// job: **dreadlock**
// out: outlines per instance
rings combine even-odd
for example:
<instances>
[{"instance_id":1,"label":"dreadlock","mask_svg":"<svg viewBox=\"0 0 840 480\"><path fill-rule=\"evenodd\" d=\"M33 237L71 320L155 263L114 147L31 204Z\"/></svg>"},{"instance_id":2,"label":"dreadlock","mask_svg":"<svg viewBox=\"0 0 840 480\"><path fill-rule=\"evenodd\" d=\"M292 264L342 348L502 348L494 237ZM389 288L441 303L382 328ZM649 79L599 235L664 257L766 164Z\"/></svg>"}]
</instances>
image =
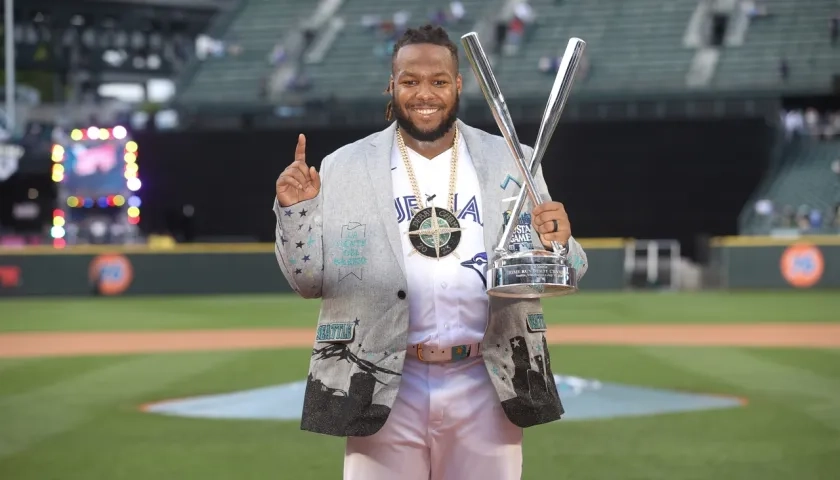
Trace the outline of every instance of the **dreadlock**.
<instances>
[{"instance_id":1,"label":"dreadlock","mask_svg":"<svg viewBox=\"0 0 840 480\"><path fill-rule=\"evenodd\" d=\"M435 27L428 24L417 29L411 28L407 29L400 39L398 39L393 48L392 57L392 66L398 52L403 46L415 44L431 44L446 47L452 55L456 65L456 70L459 66L458 47L452 42L445 30L441 27ZM385 109L385 117L388 122L392 121L393 117L393 100L389 100ZM388 95L392 93L391 86L390 81L384 93Z\"/></svg>"}]
</instances>

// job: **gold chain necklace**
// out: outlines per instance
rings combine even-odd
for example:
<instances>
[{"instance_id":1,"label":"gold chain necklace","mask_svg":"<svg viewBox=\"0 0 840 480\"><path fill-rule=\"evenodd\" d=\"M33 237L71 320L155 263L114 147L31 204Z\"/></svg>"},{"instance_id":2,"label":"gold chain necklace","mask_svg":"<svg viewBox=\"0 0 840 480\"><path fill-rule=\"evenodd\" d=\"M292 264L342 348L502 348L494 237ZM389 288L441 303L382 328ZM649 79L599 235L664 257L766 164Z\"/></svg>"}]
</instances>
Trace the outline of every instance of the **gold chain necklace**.
<instances>
[{"instance_id":1,"label":"gold chain necklace","mask_svg":"<svg viewBox=\"0 0 840 480\"><path fill-rule=\"evenodd\" d=\"M459 133L457 126L455 126L455 131L450 166L449 196L447 205L449 210L454 213L454 198L457 180L458 147ZM400 152L405 167L417 202L422 206L421 193L407 151L406 145L399 129L397 129L397 139Z\"/></svg>"},{"instance_id":2,"label":"gold chain necklace","mask_svg":"<svg viewBox=\"0 0 840 480\"><path fill-rule=\"evenodd\" d=\"M450 165L450 176L447 209L430 206L415 211L411 217L408 235L414 250L412 254L418 252L428 257L439 259L454 253L460 241L461 229L456 216L454 200L457 178L458 150L459 131L456 125ZM400 152L415 198L418 205L423 205L420 189L410 161L404 141L398 128L396 134Z\"/></svg>"}]
</instances>

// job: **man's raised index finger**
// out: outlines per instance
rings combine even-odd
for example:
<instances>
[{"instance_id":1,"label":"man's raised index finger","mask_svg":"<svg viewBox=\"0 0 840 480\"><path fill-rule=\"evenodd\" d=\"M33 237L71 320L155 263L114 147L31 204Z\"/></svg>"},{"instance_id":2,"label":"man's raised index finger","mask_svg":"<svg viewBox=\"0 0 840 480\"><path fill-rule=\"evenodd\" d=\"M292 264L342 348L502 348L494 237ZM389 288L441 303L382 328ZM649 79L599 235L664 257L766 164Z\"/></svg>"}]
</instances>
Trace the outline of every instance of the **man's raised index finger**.
<instances>
[{"instance_id":1,"label":"man's raised index finger","mask_svg":"<svg viewBox=\"0 0 840 480\"><path fill-rule=\"evenodd\" d=\"M306 163L305 156L306 139L304 134L299 134L298 140L295 152L295 161Z\"/></svg>"}]
</instances>

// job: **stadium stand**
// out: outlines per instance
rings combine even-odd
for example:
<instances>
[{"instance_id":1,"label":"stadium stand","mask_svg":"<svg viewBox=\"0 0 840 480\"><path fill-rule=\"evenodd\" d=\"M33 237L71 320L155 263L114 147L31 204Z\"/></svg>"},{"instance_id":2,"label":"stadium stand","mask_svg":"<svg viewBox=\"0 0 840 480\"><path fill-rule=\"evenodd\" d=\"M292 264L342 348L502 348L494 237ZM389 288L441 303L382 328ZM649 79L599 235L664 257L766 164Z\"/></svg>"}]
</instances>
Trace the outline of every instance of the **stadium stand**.
<instances>
[{"instance_id":1,"label":"stadium stand","mask_svg":"<svg viewBox=\"0 0 840 480\"><path fill-rule=\"evenodd\" d=\"M821 140L813 137L795 137L783 144L779 168L771 170L742 215L741 234L767 234L772 232L795 231L802 233L819 233L840 232L840 218L836 218L838 205L840 201L840 174L832 173L832 163L840 159L840 139Z\"/></svg>"},{"instance_id":2,"label":"stadium stand","mask_svg":"<svg viewBox=\"0 0 840 480\"><path fill-rule=\"evenodd\" d=\"M295 70L287 76L276 76L271 91L278 97L331 99L379 96L384 91L392 42L405 27L436 21L442 23L456 42L468 31L481 30L481 40L494 62L494 71L507 97L543 95L550 90L556 66L569 38L576 35L587 41L586 55L575 88L578 93L683 93L698 85L707 91L772 91L828 89L833 74L840 74L840 57L830 39L828 24L838 7L834 0L767 0L759 10L750 8L750 2L727 1L729 31L722 46L709 46L705 37L712 26L702 14L710 3L702 0L592 0L585 2L528 0L529 19L519 23L514 19L518 0L462 0L466 16L456 23L451 17L449 1L416 2L396 0L385 5L375 0L331 0L335 7L316 31L317 55L289 58ZM181 101L258 102L265 97L265 79L279 68L270 61L274 47L299 33L303 22L325 3L260 0L248 0L226 31L217 37L242 49L240 54L206 59L179 95ZM697 84L689 78L706 53L708 77ZM506 41L496 48L495 23L507 25ZM780 61L786 58L789 78L780 76ZM472 76L467 62L462 62L462 74ZM294 78L302 78L302 88L295 88ZM477 90L467 88L465 94L478 94ZM446 10L447 18L437 16Z\"/></svg>"},{"instance_id":3,"label":"stadium stand","mask_svg":"<svg viewBox=\"0 0 840 480\"><path fill-rule=\"evenodd\" d=\"M795 90L830 91L832 75L840 74L840 46L831 44L829 24L830 19L840 11L840 4L833 0L769 0L760 3L766 7L766 14L751 17L742 45L730 45L723 49L717 67L717 73L711 84L715 89L771 89L775 91ZM787 62L789 73L786 79L781 77L781 63L783 59Z\"/></svg>"},{"instance_id":4,"label":"stadium stand","mask_svg":"<svg viewBox=\"0 0 840 480\"><path fill-rule=\"evenodd\" d=\"M251 102L260 98L264 80L272 71L274 67L269 58L275 46L281 42L289 31L299 26L301 21L313 13L316 7L310 2L297 2L293 0L248 0L219 39L229 50L219 57L211 56L202 61L194 75L186 85L179 98L185 102L196 101L205 102ZM236 49L232 54L231 47Z\"/></svg>"},{"instance_id":5,"label":"stadium stand","mask_svg":"<svg viewBox=\"0 0 840 480\"><path fill-rule=\"evenodd\" d=\"M336 14L343 18L346 25L331 49L320 63L306 66L305 70L312 81L313 88L309 95L317 97L356 98L377 96L385 90L390 72L390 60L393 43L406 27L430 22L437 10L446 9L449 3L439 1L432 4L407 0L395 0L388 3L385 9L378 0L348 0ZM452 39L458 43L461 35L471 30L476 14L486 8L487 2L480 0L467 0L462 2L467 16L459 22L445 25ZM462 61L461 70L464 75L470 71L466 61ZM403 26L392 21L393 17L406 22Z\"/></svg>"},{"instance_id":6,"label":"stadium stand","mask_svg":"<svg viewBox=\"0 0 840 480\"><path fill-rule=\"evenodd\" d=\"M685 79L695 50L683 46L682 39L692 14L697 4L697 0L637 0L630 2L619 0L599 0L583 2L563 2L557 6L553 0L531 0L530 4L535 12L536 20L526 46L517 50L515 55L505 55L494 69L507 96L534 94L545 95L550 89L554 78L553 71L543 77L530 74L537 69L541 56L561 56L570 37L577 36L587 41L586 56L592 68L585 77L578 79L575 88L580 91L685 89Z\"/></svg>"}]
</instances>

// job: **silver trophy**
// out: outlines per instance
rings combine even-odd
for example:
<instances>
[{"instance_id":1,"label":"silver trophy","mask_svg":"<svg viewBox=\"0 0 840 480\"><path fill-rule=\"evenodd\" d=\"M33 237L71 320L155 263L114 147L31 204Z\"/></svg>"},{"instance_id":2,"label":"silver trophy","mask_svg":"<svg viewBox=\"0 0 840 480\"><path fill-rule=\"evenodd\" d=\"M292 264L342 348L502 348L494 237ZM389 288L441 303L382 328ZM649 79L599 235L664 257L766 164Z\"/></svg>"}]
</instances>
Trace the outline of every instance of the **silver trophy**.
<instances>
[{"instance_id":1,"label":"silver trophy","mask_svg":"<svg viewBox=\"0 0 840 480\"><path fill-rule=\"evenodd\" d=\"M461 36L468 60L524 181L513 208L505 223L505 228L499 243L493 253L493 259L487 274L487 293L492 296L514 298L537 298L558 296L577 293L577 273L567 260L567 246L552 241L552 251L539 249L516 252L508 252L513 233L520 220L520 214L526 200L526 193L533 206L542 203L534 179L551 137L554 132L572 87L573 81L585 47L585 42L577 37L569 40L551 91L540 126L529 168L507 106L476 33L472 32Z\"/></svg>"}]
</instances>

